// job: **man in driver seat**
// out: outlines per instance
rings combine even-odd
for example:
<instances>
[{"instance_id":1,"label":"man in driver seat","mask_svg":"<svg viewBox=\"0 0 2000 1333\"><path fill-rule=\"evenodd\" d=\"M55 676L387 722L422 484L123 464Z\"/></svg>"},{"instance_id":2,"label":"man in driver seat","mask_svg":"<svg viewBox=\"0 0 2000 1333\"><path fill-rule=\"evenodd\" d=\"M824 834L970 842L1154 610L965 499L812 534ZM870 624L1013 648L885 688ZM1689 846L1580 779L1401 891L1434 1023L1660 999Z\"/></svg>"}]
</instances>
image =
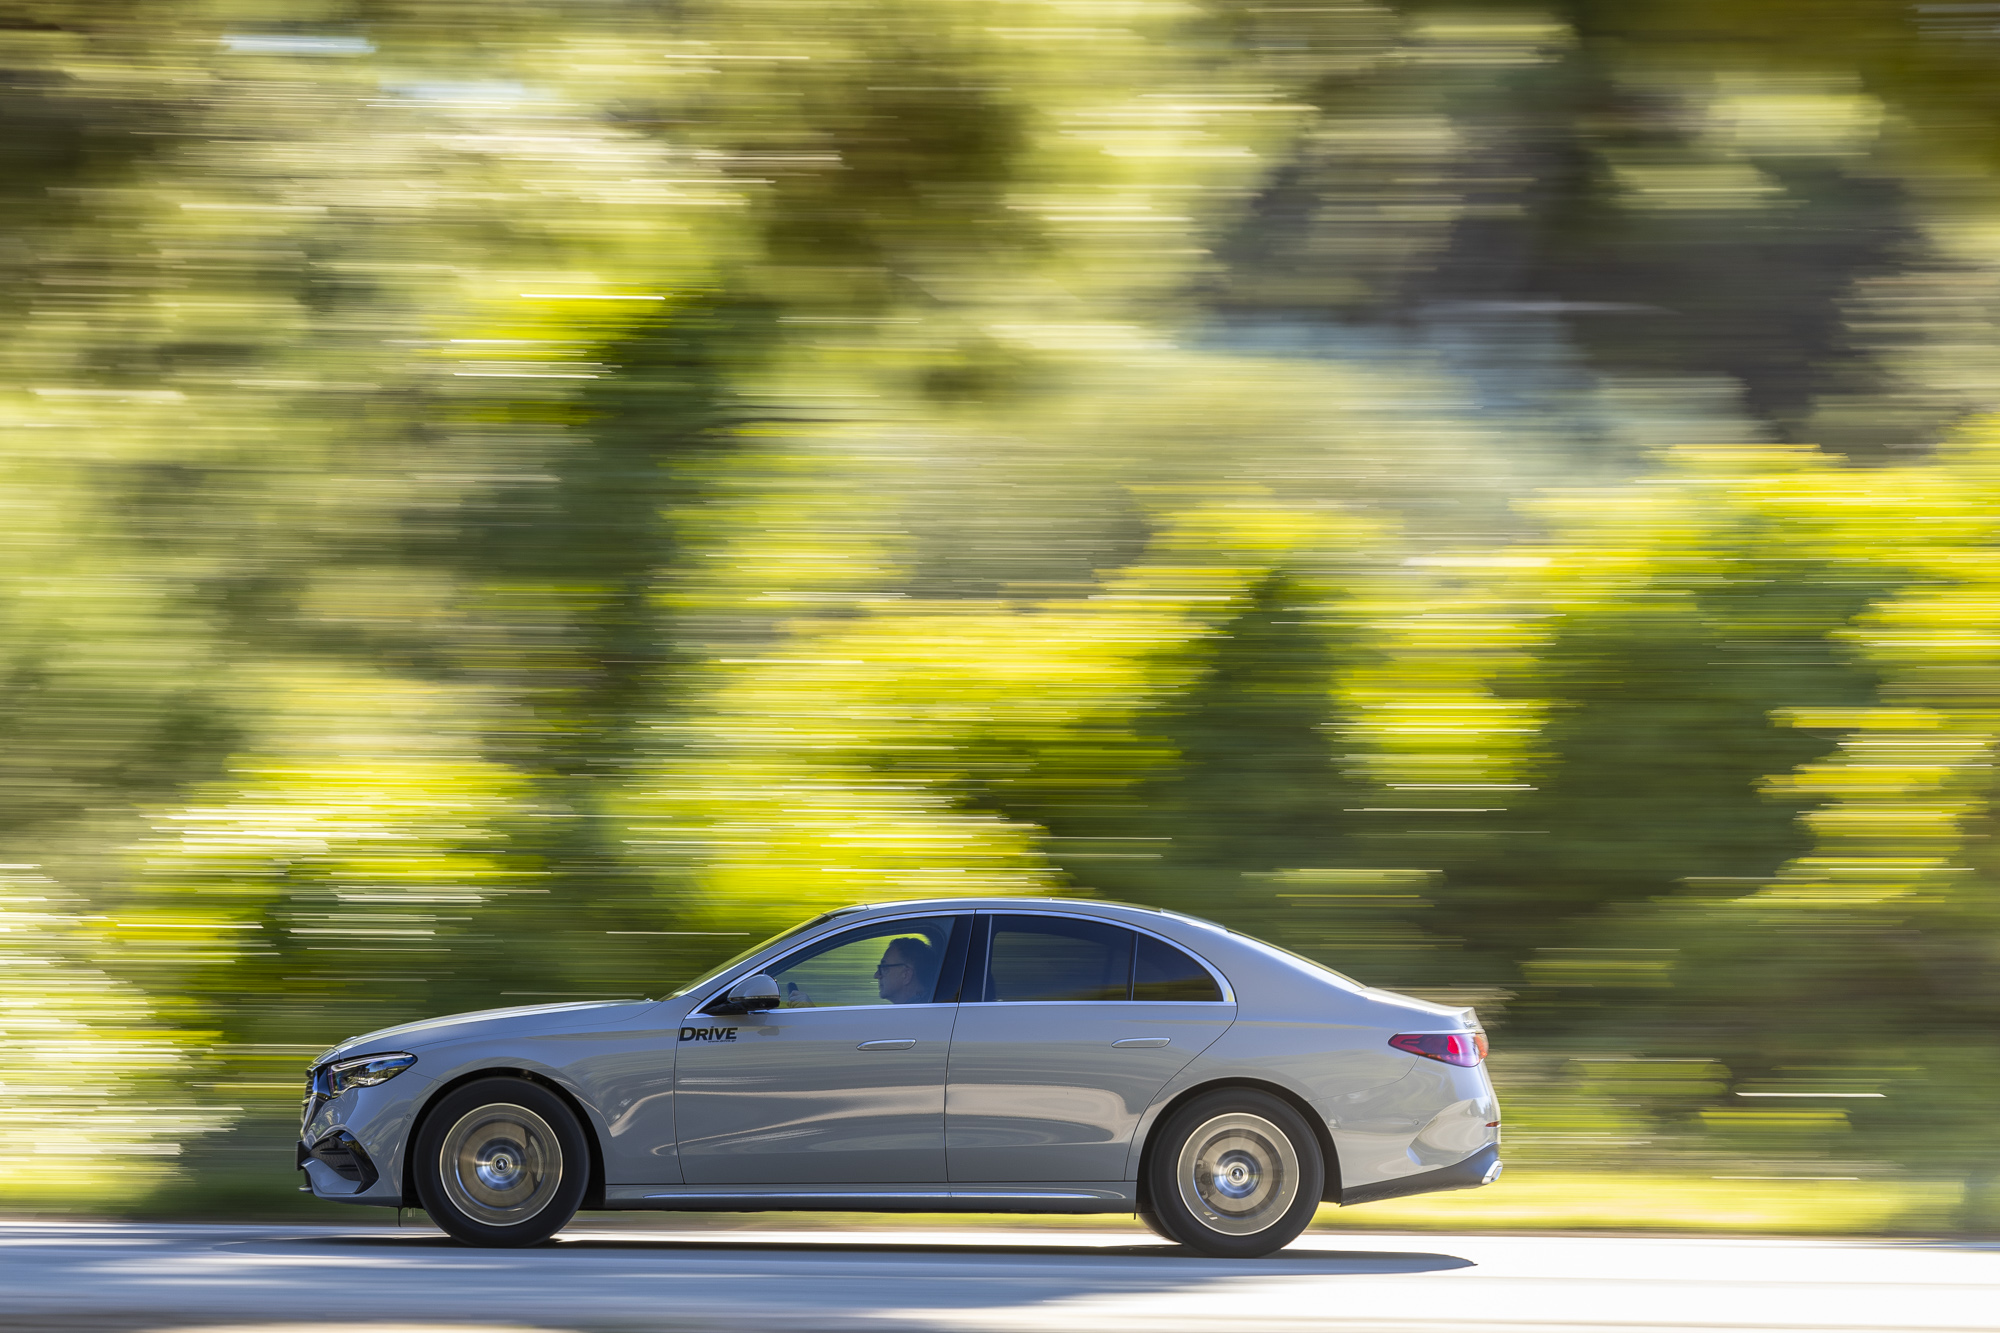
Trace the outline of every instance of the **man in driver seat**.
<instances>
[{"instance_id":1,"label":"man in driver seat","mask_svg":"<svg viewBox=\"0 0 2000 1333\"><path fill-rule=\"evenodd\" d=\"M879 996L892 1004L928 1003L932 998L938 973L938 950L920 937L906 936L894 939L889 943L875 972Z\"/></svg>"},{"instance_id":2,"label":"man in driver seat","mask_svg":"<svg viewBox=\"0 0 2000 1333\"><path fill-rule=\"evenodd\" d=\"M889 1004L928 1003L933 996L941 960L939 947L918 936L901 936L890 941L874 971L878 995ZM787 981L782 1008L816 1008L816 1002L810 993L797 983Z\"/></svg>"}]
</instances>

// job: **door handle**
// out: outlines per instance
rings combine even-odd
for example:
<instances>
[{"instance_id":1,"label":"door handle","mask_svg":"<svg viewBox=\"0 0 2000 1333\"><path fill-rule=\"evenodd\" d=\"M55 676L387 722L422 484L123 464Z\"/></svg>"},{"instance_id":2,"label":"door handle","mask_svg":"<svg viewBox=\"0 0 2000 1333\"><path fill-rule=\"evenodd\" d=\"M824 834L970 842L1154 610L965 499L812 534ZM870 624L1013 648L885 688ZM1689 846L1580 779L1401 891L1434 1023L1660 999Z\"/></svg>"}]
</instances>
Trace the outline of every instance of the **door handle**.
<instances>
[{"instance_id":1,"label":"door handle","mask_svg":"<svg viewBox=\"0 0 2000 1333\"><path fill-rule=\"evenodd\" d=\"M882 1039L860 1042L856 1049L862 1051L879 1051L909 1049L916 1044L916 1039Z\"/></svg>"},{"instance_id":2,"label":"door handle","mask_svg":"<svg viewBox=\"0 0 2000 1333\"><path fill-rule=\"evenodd\" d=\"M1112 1044L1114 1048L1154 1048L1163 1047L1169 1044L1170 1038L1163 1037L1139 1037L1116 1040Z\"/></svg>"}]
</instances>

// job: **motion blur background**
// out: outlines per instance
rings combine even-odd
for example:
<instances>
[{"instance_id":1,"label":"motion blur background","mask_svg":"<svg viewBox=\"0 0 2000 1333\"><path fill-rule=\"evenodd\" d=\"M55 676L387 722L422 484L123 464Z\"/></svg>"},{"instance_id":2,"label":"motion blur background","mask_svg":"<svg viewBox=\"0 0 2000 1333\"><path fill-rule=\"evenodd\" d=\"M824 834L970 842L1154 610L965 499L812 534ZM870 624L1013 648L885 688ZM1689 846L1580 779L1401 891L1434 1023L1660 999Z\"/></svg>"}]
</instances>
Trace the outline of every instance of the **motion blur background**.
<instances>
[{"instance_id":1,"label":"motion blur background","mask_svg":"<svg viewBox=\"0 0 2000 1333\"><path fill-rule=\"evenodd\" d=\"M1390 5L1366 0L0 0L0 1207L251 1216L299 1206L289 1162L305 1063L337 1038L438 1011L664 992L755 938L831 904L938 893L1091 893L1210 916L1378 984L1478 1006L1493 1035L1513 1167L1501 1188L1431 1204L1443 1220L1870 1230L2000 1228L2000 856L1992 839L2000 718L2000 3L1645 0Z\"/></svg>"}]
</instances>

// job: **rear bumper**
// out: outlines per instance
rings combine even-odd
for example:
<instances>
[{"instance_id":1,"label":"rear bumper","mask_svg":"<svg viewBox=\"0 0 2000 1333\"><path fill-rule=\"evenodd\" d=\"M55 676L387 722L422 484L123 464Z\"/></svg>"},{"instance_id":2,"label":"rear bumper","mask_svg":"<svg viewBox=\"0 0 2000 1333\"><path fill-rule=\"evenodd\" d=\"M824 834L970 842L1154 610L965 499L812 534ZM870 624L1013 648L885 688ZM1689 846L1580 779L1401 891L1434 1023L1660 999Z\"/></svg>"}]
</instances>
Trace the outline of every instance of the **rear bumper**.
<instances>
[{"instance_id":1,"label":"rear bumper","mask_svg":"<svg viewBox=\"0 0 2000 1333\"><path fill-rule=\"evenodd\" d=\"M1459 1162L1424 1172L1341 1189L1339 1202L1344 1206L1418 1194L1481 1187L1497 1179L1502 1168L1498 1143L1485 1146Z\"/></svg>"}]
</instances>

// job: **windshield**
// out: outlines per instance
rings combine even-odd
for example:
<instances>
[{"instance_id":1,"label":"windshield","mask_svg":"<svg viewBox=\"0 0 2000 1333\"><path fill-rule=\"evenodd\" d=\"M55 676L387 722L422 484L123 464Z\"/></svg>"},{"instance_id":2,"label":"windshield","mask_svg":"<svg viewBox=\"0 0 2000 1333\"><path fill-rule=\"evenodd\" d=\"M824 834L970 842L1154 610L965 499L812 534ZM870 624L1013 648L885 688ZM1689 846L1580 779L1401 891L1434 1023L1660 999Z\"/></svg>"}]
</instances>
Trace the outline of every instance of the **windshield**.
<instances>
[{"instance_id":1,"label":"windshield","mask_svg":"<svg viewBox=\"0 0 2000 1333\"><path fill-rule=\"evenodd\" d=\"M789 928L740 952L672 992L668 998L677 998L704 987L745 960L772 946L807 931L831 918L859 910L855 908L844 908L823 913Z\"/></svg>"}]
</instances>

